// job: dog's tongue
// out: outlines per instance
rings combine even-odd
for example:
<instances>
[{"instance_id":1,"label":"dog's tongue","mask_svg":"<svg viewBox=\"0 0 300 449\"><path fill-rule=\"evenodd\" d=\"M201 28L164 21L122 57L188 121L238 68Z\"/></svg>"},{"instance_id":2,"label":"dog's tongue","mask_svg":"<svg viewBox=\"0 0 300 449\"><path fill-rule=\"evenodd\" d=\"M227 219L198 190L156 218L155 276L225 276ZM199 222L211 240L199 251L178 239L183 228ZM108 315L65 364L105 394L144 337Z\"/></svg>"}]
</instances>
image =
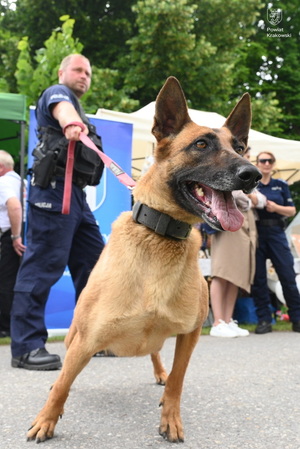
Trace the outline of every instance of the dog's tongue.
<instances>
[{"instance_id":1,"label":"dog's tongue","mask_svg":"<svg viewBox=\"0 0 300 449\"><path fill-rule=\"evenodd\" d=\"M213 190L211 208L214 215L216 216L224 230L234 232L241 228L244 218L241 212L237 208L231 192L222 192Z\"/></svg>"}]
</instances>

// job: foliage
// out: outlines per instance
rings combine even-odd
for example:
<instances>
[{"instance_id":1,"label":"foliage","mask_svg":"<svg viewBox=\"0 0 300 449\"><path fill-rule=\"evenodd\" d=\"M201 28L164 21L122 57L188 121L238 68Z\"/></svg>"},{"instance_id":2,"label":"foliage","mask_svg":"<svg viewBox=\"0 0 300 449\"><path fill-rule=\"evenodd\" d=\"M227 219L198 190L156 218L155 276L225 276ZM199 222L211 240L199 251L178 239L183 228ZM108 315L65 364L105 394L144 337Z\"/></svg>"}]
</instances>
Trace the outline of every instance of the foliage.
<instances>
[{"instance_id":1,"label":"foliage","mask_svg":"<svg viewBox=\"0 0 300 449\"><path fill-rule=\"evenodd\" d=\"M80 53L83 47L78 41L72 37L74 21L67 16L60 19L63 21L62 27L54 30L49 39L45 42L45 46L37 51L34 58L37 64L34 69L31 59L28 37L24 37L20 42L18 48L20 52L17 64L16 78L18 84L19 92L27 95L28 104L34 104L42 91L51 84L57 83L57 73L61 60L70 53Z\"/></svg>"},{"instance_id":2,"label":"foliage","mask_svg":"<svg viewBox=\"0 0 300 449\"><path fill-rule=\"evenodd\" d=\"M20 52L17 64L16 78L18 85L18 89L20 93L26 94L28 105L35 104L41 92L50 85L57 83L57 74L61 60L70 53L82 53L83 46L78 39L73 39L73 35L74 20L69 18L69 16L62 16L60 19L63 23L61 28L56 28L52 33L49 39L45 42L45 46L36 51L34 59L37 64L33 66L30 54L30 50L28 38L24 37L20 42L18 48ZM136 106L137 102L127 97L125 89L116 89L114 84L118 82L118 72L108 69L98 69L96 66L93 70L93 82L92 87L82 102L86 112L95 113L100 104L102 107L113 108L119 108L121 107L125 110Z\"/></svg>"},{"instance_id":3,"label":"foliage","mask_svg":"<svg viewBox=\"0 0 300 449\"><path fill-rule=\"evenodd\" d=\"M15 92L17 88L16 81L15 77L13 75L16 66L16 62L18 55L18 43L19 39L11 33L11 32L0 27L0 59L2 64L0 66L0 91L5 92Z\"/></svg>"},{"instance_id":4,"label":"foliage","mask_svg":"<svg viewBox=\"0 0 300 449\"><path fill-rule=\"evenodd\" d=\"M300 5L298 0L273 0L262 9L256 23L257 30L248 43L245 51L243 62L248 69L248 82L251 95L264 99L271 93L274 99L278 100L278 105L281 111L280 117L274 116L277 123L273 129L272 125L268 133L285 138L300 140L300 76L299 67L300 63L299 42L300 20ZM282 20L276 27L272 27L267 19L267 9L270 5L273 9L282 9ZM262 129L258 130L267 131Z\"/></svg>"},{"instance_id":5,"label":"foliage","mask_svg":"<svg viewBox=\"0 0 300 449\"><path fill-rule=\"evenodd\" d=\"M136 15L137 34L127 42L130 50L127 56L123 61L124 68L128 67L125 79L125 83L136 88L135 95L143 105L155 99L158 91L168 76L173 75L184 81L185 89L196 79L198 70L204 58L213 54L215 50L203 37L197 42L195 33L193 34L196 5L189 5L187 0L179 0L175 2L164 0L158 3L154 0L140 0L132 8Z\"/></svg>"},{"instance_id":6,"label":"foliage","mask_svg":"<svg viewBox=\"0 0 300 449\"><path fill-rule=\"evenodd\" d=\"M204 37L215 49L214 57L208 56L199 67L199 76L197 82L189 87L193 88L192 95L194 99L194 108L216 111L226 116L241 95L248 90L248 86L242 80L243 71L252 70L241 64L241 56L248 40L255 34L255 23L262 5L261 0L250 0L246 2L241 2L237 0L202 0L197 3L197 9L195 15L195 35ZM198 97L197 90L201 92Z\"/></svg>"},{"instance_id":7,"label":"foliage","mask_svg":"<svg viewBox=\"0 0 300 449\"><path fill-rule=\"evenodd\" d=\"M30 36L30 53L33 58L36 51L41 48L52 32L59 25L59 18L64 15L68 15L75 20L74 35L84 44L85 54L97 67L105 68L114 66L114 62L126 51L125 43L132 33L132 24L134 15L130 8L135 0L33 0L17 0L17 6L16 11L6 10L2 22L4 27L12 31L20 37L25 36Z\"/></svg>"},{"instance_id":8,"label":"foliage","mask_svg":"<svg viewBox=\"0 0 300 449\"><path fill-rule=\"evenodd\" d=\"M130 92L123 86L119 88L119 72L116 70L93 67L92 78L92 85L89 91L84 96L81 101L82 104L86 112L95 113L99 107L109 109L129 112L138 108L139 104L137 100L130 98L129 94Z\"/></svg>"},{"instance_id":9,"label":"foliage","mask_svg":"<svg viewBox=\"0 0 300 449\"><path fill-rule=\"evenodd\" d=\"M281 131L279 124L279 122L282 117L281 109L278 106L280 101L276 99L276 95L273 91L265 94L258 97L252 101L252 128L259 130L264 133L276 135Z\"/></svg>"},{"instance_id":10,"label":"foliage","mask_svg":"<svg viewBox=\"0 0 300 449\"><path fill-rule=\"evenodd\" d=\"M176 75L183 85L190 107L218 112L226 116L240 96L247 90L251 95L253 104L253 128L274 135L287 138L300 139L300 94L299 49L300 5L298 0L276 0L263 4L261 0L250 0L243 2L236 0L163 0L159 2L155 0L44 0L15 0L16 8L12 9L10 0L0 2L0 47L1 53L0 90L16 92L20 89L34 99L41 87L48 85L56 78L56 73L61 56L72 52L78 45L92 63L94 75L92 88L84 100L92 112L99 107L129 111L153 101L160 87L169 75ZM282 9L283 17L280 25L290 37L269 37L268 30L267 10L269 6ZM60 16L72 16L72 32L58 28Z\"/></svg>"},{"instance_id":11,"label":"foliage","mask_svg":"<svg viewBox=\"0 0 300 449\"><path fill-rule=\"evenodd\" d=\"M289 186L293 200L294 203L297 211L300 211L300 181L298 181ZM290 221L293 221L291 220L295 217L292 217Z\"/></svg>"}]
</instances>

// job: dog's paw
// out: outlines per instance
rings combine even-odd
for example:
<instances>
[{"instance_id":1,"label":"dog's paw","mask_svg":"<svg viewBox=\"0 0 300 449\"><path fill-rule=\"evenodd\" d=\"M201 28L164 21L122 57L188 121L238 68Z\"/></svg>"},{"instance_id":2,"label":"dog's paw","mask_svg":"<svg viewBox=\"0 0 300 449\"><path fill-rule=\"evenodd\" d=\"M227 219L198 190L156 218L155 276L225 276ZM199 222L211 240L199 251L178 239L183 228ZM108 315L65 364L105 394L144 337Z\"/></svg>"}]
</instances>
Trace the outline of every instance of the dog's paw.
<instances>
[{"instance_id":1,"label":"dog's paw","mask_svg":"<svg viewBox=\"0 0 300 449\"><path fill-rule=\"evenodd\" d=\"M182 423L179 410L174 409L170 408L167 411L163 397L160 404L163 408L161 418L160 426L159 428L159 432L162 437L170 442L175 443L184 442L184 435Z\"/></svg>"},{"instance_id":2,"label":"dog's paw","mask_svg":"<svg viewBox=\"0 0 300 449\"><path fill-rule=\"evenodd\" d=\"M168 373L167 375L166 371L161 371L163 372L157 373L155 372L154 374L156 382L159 385L165 385L168 377Z\"/></svg>"},{"instance_id":3,"label":"dog's paw","mask_svg":"<svg viewBox=\"0 0 300 449\"><path fill-rule=\"evenodd\" d=\"M159 434L166 440L172 443L179 443L184 442L184 438L183 433L182 431L182 436L176 435L172 435L172 434L168 425L166 429L161 428L163 427L161 425L159 429Z\"/></svg>"},{"instance_id":4,"label":"dog's paw","mask_svg":"<svg viewBox=\"0 0 300 449\"><path fill-rule=\"evenodd\" d=\"M36 441L36 443L40 443L52 438L54 434L55 424L56 426L57 420L58 419L48 419L44 417L41 415L39 415L28 430L27 435L27 441Z\"/></svg>"}]
</instances>

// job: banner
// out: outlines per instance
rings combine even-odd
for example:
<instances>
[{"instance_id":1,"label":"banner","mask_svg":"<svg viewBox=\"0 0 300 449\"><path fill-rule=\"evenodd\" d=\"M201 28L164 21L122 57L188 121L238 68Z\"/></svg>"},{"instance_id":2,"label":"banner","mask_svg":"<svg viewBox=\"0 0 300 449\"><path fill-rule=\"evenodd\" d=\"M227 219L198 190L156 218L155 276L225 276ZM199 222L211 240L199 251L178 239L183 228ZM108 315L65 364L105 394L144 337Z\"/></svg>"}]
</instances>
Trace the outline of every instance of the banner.
<instances>
[{"instance_id":1,"label":"banner","mask_svg":"<svg viewBox=\"0 0 300 449\"><path fill-rule=\"evenodd\" d=\"M87 195L87 200L99 226L103 237L106 243L108 241L111 230L111 224L124 210L131 210L131 193L110 171L105 168L100 184L97 186L87 186L85 190ZM88 115L91 122L96 128L98 133L102 139L102 144L104 152L116 162L126 173L131 174L132 130L133 126L132 124L100 119L92 115ZM60 280L52 287L46 307L45 316L46 325L50 335L63 334L62 330L68 329L72 320L75 303L75 294L73 285L68 267L66 267L64 274ZM28 168L32 167L32 152L37 142L36 125L36 120L34 108L30 108L30 115L29 137L28 156Z\"/></svg>"}]
</instances>

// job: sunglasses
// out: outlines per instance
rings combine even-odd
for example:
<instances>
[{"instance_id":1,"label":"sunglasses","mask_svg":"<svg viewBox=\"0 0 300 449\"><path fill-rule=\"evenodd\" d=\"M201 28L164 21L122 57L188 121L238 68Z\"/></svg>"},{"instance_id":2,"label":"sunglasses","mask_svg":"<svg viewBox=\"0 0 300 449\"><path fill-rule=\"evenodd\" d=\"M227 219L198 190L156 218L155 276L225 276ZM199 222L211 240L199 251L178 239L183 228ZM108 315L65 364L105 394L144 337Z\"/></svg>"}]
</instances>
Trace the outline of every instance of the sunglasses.
<instances>
[{"instance_id":1,"label":"sunglasses","mask_svg":"<svg viewBox=\"0 0 300 449\"><path fill-rule=\"evenodd\" d=\"M269 164L273 164L274 162L275 161L271 158L267 158L265 159L259 159L258 161L259 163L266 164L268 162Z\"/></svg>"}]
</instances>

